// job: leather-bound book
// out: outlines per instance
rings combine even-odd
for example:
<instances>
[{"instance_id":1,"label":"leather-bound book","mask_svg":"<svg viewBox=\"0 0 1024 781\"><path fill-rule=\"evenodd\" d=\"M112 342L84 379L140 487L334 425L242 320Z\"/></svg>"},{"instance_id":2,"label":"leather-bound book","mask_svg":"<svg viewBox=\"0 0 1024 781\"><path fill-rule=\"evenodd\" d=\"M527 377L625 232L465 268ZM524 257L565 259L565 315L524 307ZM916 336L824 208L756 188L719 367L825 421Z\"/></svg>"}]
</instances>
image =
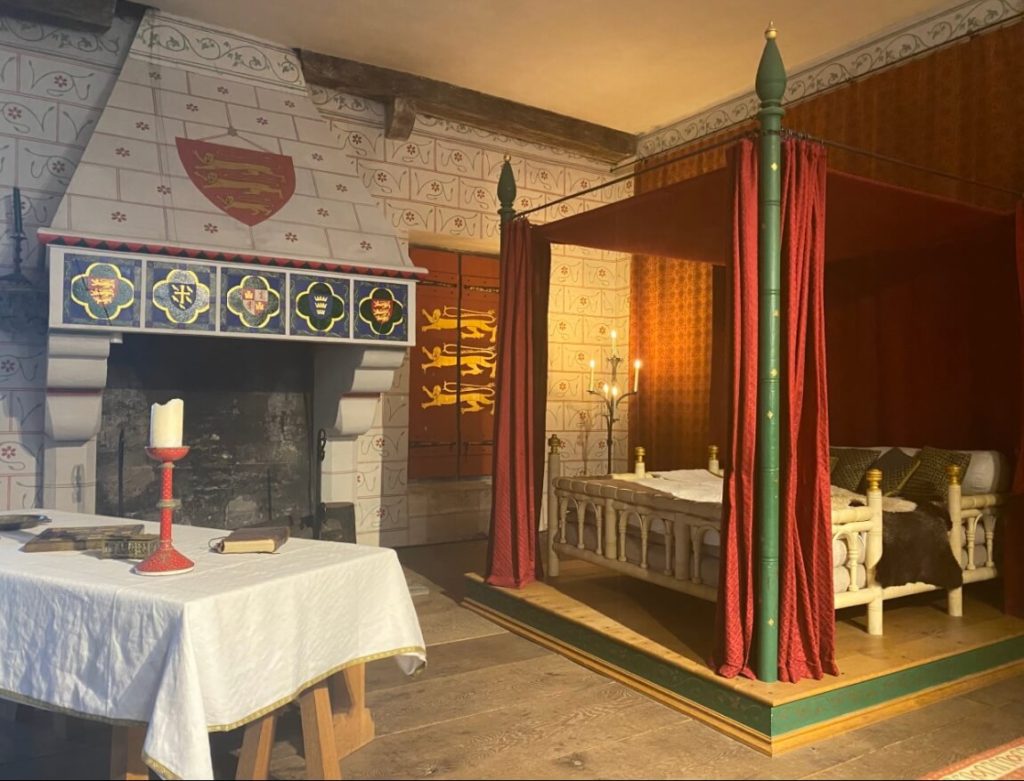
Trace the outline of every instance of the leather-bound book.
<instances>
[{"instance_id":1,"label":"leather-bound book","mask_svg":"<svg viewBox=\"0 0 1024 781\"><path fill-rule=\"evenodd\" d=\"M269 527L244 527L236 529L214 544L214 549L221 553L272 553L278 550L289 538L289 526L271 526Z\"/></svg>"},{"instance_id":2,"label":"leather-bound book","mask_svg":"<svg viewBox=\"0 0 1024 781\"><path fill-rule=\"evenodd\" d=\"M108 539L115 537L123 537L141 534L143 530L143 524L122 524L118 525L71 527L49 528L44 530L23 545L21 551L33 552L79 550L101 550Z\"/></svg>"}]
</instances>

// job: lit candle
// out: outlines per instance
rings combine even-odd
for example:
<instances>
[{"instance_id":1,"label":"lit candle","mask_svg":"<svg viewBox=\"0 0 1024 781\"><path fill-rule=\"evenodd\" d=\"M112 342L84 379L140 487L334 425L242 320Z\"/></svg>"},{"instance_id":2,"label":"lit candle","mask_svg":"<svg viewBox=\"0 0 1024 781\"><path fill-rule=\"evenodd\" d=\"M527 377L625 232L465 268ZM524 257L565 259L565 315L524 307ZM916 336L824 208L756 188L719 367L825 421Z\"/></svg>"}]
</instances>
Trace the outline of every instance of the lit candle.
<instances>
[{"instance_id":1,"label":"lit candle","mask_svg":"<svg viewBox=\"0 0 1024 781\"><path fill-rule=\"evenodd\" d=\"M151 408L150 437L150 447L181 447L183 436L183 399L173 399L165 404L153 404Z\"/></svg>"},{"instance_id":2,"label":"lit candle","mask_svg":"<svg viewBox=\"0 0 1024 781\"><path fill-rule=\"evenodd\" d=\"M608 383L604 383L603 388L603 394L607 399L609 396L609 387Z\"/></svg>"},{"instance_id":3,"label":"lit candle","mask_svg":"<svg viewBox=\"0 0 1024 781\"><path fill-rule=\"evenodd\" d=\"M590 359L589 364L590 371L589 388L590 392L594 390L594 379L596 363L595 359Z\"/></svg>"},{"instance_id":4,"label":"lit candle","mask_svg":"<svg viewBox=\"0 0 1024 781\"><path fill-rule=\"evenodd\" d=\"M611 349L612 355L616 355L616 347L617 333L615 329L612 329L610 333Z\"/></svg>"},{"instance_id":5,"label":"lit candle","mask_svg":"<svg viewBox=\"0 0 1024 781\"><path fill-rule=\"evenodd\" d=\"M611 395L613 399L617 398L619 391L617 384L613 384L611 387Z\"/></svg>"},{"instance_id":6,"label":"lit candle","mask_svg":"<svg viewBox=\"0 0 1024 781\"><path fill-rule=\"evenodd\" d=\"M638 390L639 374L641 366L641 361L638 359L634 361L635 376L634 377L633 391L635 394Z\"/></svg>"},{"instance_id":7,"label":"lit candle","mask_svg":"<svg viewBox=\"0 0 1024 781\"><path fill-rule=\"evenodd\" d=\"M20 191L19 187L14 187L12 196L13 226L15 235L19 235L23 234L22 214L22 209Z\"/></svg>"}]
</instances>

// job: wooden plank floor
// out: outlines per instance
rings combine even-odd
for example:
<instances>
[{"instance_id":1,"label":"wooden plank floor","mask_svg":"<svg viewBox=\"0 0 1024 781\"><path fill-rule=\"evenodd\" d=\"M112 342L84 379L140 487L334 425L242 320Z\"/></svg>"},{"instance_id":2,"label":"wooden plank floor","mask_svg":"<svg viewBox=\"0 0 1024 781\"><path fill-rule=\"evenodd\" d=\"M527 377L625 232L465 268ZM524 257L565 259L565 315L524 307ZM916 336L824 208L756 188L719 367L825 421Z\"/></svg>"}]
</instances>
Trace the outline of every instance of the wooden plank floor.
<instances>
[{"instance_id":1,"label":"wooden plank floor","mask_svg":"<svg viewBox=\"0 0 1024 781\"><path fill-rule=\"evenodd\" d=\"M428 584L429 595L415 600L428 645L429 666L418 678L405 678L391 659L370 664L367 671L368 701L376 719L378 738L341 762L347 779L404 778L553 778L557 779L680 778L914 778L1024 734L1024 676L1019 676L771 759L685 716L502 629L458 606L464 572L481 568L487 544L478 542L400 550L411 579ZM107 778L107 730L102 725L73 721L66 740L52 735L44 718L24 722L0 722L0 778ZM286 712L278 731L271 766L273 778L301 778L303 770L297 711ZM241 735L237 732L212 736L217 777L233 777Z\"/></svg>"}]
</instances>

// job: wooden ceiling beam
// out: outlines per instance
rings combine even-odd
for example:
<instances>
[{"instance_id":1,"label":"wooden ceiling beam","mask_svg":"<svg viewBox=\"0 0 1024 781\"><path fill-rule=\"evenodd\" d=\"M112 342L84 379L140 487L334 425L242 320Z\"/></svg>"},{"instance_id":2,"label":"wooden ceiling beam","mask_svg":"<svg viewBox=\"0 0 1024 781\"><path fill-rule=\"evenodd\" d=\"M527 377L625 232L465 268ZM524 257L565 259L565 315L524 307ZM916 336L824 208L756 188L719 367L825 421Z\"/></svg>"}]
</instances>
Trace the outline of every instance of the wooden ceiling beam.
<instances>
[{"instance_id":1,"label":"wooden ceiling beam","mask_svg":"<svg viewBox=\"0 0 1024 781\"><path fill-rule=\"evenodd\" d=\"M377 100L391 107L392 116L398 116L395 105L412 103L417 113L465 123L482 129L536 143L564 148L605 162L616 162L636 154L638 137L632 134L446 83L411 74L308 51L300 50L300 57L307 82L347 94ZM406 109L402 123L395 124L403 130L409 114Z\"/></svg>"},{"instance_id":2,"label":"wooden ceiling beam","mask_svg":"<svg viewBox=\"0 0 1024 781\"><path fill-rule=\"evenodd\" d=\"M102 33L110 28L114 19L116 0L0 0L0 14L51 24L72 29L84 29Z\"/></svg>"}]
</instances>

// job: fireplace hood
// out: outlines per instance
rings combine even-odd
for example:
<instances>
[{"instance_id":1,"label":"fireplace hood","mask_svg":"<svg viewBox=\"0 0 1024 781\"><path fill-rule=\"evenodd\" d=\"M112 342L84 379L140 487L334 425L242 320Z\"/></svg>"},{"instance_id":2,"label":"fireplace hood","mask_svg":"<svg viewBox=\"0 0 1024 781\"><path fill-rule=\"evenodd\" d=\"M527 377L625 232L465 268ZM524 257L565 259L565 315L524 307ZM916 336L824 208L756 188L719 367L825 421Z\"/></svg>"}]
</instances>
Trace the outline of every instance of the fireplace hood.
<instances>
[{"instance_id":1,"label":"fireplace hood","mask_svg":"<svg viewBox=\"0 0 1024 781\"><path fill-rule=\"evenodd\" d=\"M95 508L96 450L110 345L133 333L314 342L313 430L326 431L322 469L324 502L350 501L356 496L356 438L371 428L381 393L389 388L416 337L412 327L418 269L410 262L406 248L311 100L296 55L286 47L149 9L140 23L125 64L50 226L38 232L47 249L49 297L43 502L45 507L90 512Z\"/></svg>"},{"instance_id":2,"label":"fireplace hood","mask_svg":"<svg viewBox=\"0 0 1024 781\"><path fill-rule=\"evenodd\" d=\"M372 198L310 98L295 54L287 48L149 9L142 20L121 73L50 227L39 231L41 242L49 245L51 300L49 327L64 329L160 330L166 333L413 343L408 325L417 271L380 205Z\"/></svg>"}]
</instances>

